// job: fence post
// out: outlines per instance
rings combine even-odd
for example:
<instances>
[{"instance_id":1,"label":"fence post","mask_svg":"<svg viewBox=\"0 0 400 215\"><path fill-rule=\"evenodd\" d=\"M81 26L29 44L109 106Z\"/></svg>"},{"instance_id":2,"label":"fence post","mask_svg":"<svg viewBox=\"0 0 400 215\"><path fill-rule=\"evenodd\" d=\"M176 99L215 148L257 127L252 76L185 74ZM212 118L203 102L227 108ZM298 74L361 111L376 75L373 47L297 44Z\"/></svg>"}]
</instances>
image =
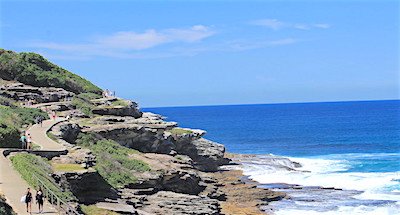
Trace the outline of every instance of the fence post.
<instances>
[{"instance_id":1,"label":"fence post","mask_svg":"<svg viewBox=\"0 0 400 215\"><path fill-rule=\"evenodd\" d=\"M61 208L60 207L60 201L58 197L57 198L57 207L60 215Z\"/></svg>"}]
</instances>

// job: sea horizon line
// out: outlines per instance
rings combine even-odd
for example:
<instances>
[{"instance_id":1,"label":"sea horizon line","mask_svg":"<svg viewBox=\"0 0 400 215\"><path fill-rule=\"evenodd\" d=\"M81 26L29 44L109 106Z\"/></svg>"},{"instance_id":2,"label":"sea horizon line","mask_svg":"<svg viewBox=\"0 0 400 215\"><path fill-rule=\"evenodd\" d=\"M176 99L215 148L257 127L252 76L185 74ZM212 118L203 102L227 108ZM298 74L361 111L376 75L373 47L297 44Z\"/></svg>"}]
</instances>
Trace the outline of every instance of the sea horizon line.
<instances>
[{"instance_id":1,"label":"sea horizon line","mask_svg":"<svg viewBox=\"0 0 400 215\"><path fill-rule=\"evenodd\" d=\"M185 105L161 106L141 107L141 109L148 109L167 108L180 108L201 107L210 107L231 106L247 106L268 105L280 105L301 104L306 104L327 103L347 103L368 102L373 102L394 101L400 101L400 97L399 99L389 99L359 100L354 100L324 101L294 102L286 102L266 103L254 103L234 104L224 104L196 105Z\"/></svg>"}]
</instances>

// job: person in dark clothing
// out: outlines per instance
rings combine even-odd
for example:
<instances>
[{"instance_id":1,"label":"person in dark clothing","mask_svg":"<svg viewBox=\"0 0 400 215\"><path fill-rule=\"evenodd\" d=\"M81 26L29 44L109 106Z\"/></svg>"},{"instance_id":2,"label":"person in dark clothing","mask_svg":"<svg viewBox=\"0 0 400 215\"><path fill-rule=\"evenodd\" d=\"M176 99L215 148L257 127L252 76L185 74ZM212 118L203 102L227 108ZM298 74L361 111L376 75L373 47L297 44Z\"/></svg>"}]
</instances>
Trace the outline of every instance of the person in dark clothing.
<instances>
[{"instance_id":1,"label":"person in dark clothing","mask_svg":"<svg viewBox=\"0 0 400 215\"><path fill-rule=\"evenodd\" d=\"M39 213L42 213L43 212L44 196L42 191L40 187L36 194L36 200L38 205L39 211Z\"/></svg>"},{"instance_id":2,"label":"person in dark clothing","mask_svg":"<svg viewBox=\"0 0 400 215\"><path fill-rule=\"evenodd\" d=\"M30 192L30 188L28 188L27 191L25 198L26 208L28 213L32 213L31 205L32 199L32 193Z\"/></svg>"}]
</instances>

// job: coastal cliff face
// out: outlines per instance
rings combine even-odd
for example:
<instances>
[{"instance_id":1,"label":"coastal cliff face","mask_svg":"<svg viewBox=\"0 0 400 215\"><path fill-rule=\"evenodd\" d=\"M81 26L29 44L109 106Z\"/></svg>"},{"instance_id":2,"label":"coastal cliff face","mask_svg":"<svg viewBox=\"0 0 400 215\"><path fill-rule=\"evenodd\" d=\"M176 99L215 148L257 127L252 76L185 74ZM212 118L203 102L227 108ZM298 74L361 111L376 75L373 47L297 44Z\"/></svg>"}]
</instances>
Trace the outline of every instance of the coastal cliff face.
<instances>
[{"instance_id":1,"label":"coastal cliff face","mask_svg":"<svg viewBox=\"0 0 400 215\"><path fill-rule=\"evenodd\" d=\"M100 210L124 214L247 214L263 214L258 207L271 201L285 198L284 194L258 188L253 184L247 184L241 180L241 171L222 171L219 167L229 164L230 159L226 158L224 146L204 138L205 131L195 129L179 128L177 122L166 122L162 116L151 113L143 113L135 102L115 97L102 97L99 88L87 81L49 62L36 54L18 53L2 50L0 54L0 100L5 107L7 102L24 103L28 100L44 111L56 111L59 116L64 117L68 116L69 120L56 124L48 133L51 138L67 147L68 154L55 157L50 161L53 167L52 177L56 186L73 194L77 208L88 214L85 208L90 207ZM30 71L32 64L37 70ZM34 81L40 76L40 82Z\"/></svg>"}]
</instances>

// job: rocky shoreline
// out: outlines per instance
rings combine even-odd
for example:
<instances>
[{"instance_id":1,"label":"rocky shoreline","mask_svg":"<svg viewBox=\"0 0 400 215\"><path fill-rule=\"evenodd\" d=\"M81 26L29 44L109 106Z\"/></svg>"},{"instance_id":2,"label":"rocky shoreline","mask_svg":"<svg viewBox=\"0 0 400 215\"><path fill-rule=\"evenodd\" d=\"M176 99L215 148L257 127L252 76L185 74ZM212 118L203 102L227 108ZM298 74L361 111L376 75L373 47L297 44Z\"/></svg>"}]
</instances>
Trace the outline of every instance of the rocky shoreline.
<instances>
[{"instance_id":1,"label":"rocky shoreline","mask_svg":"<svg viewBox=\"0 0 400 215\"><path fill-rule=\"evenodd\" d=\"M47 161L52 167L51 182L61 190L72 194L69 201L78 211L84 212L84 208L89 206L98 210L120 214L172 214L177 215L192 214L196 215L239 214L266 214L261 208L270 202L286 198L286 194L258 187L257 183L246 178L240 170L229 168L238 165L231 161L233 155L225 153L225 146L203 138L206 132L198 129L180 128L176 122L168 122L160 115L141 111L135 102L115 97L102 97L100 89L92 86L94 93L82 92L83 87L74 88L75 84L69 84L67 88L58 87L53 84L48 86L34 86L28 82L19 82L12 78L13 70L10 74L0 78L0 95L5 106L14 103L27 105L27 108L39 108L49 113L56 112L58 116L68 119L54 125L48 132L48 137L67 148L68 154L52 157Z\"/></svg>"}]
</instances>

